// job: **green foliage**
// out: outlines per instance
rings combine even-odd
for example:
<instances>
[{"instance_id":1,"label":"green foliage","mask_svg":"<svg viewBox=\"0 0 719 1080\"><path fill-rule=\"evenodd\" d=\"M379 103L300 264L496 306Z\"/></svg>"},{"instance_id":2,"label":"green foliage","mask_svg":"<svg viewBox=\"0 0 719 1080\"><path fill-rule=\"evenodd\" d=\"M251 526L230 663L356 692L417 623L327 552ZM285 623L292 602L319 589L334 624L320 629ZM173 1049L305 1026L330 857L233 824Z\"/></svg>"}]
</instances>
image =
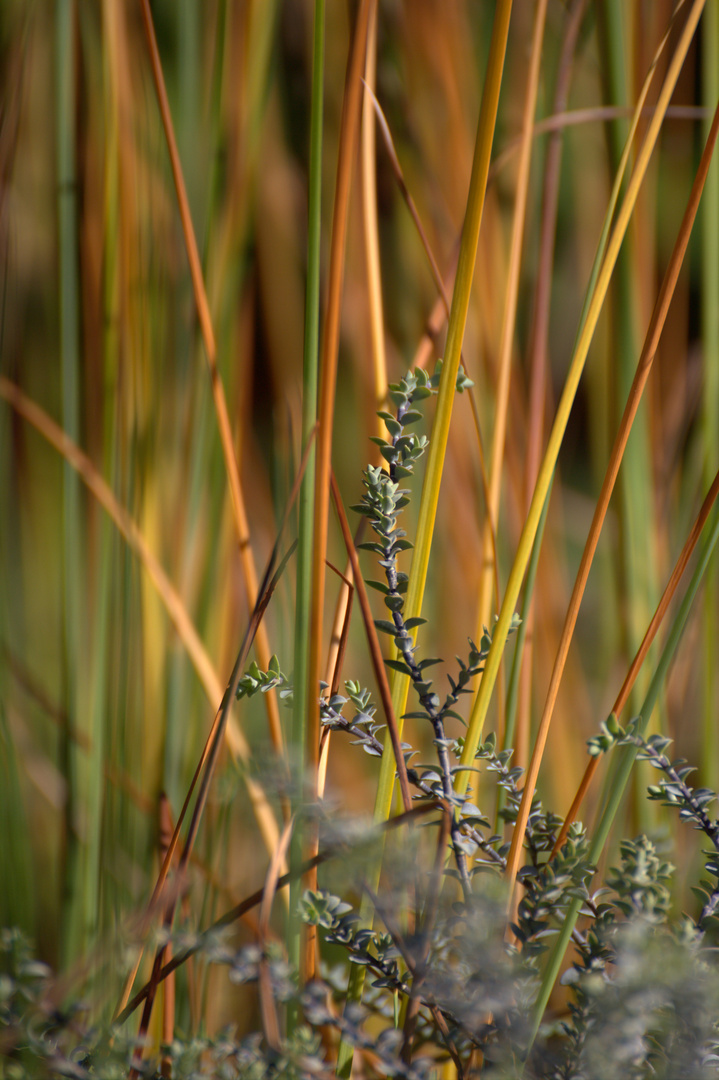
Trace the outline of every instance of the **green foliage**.
<instances>
[{"instance_id":1,"label":"green foliage","mask_svg":"<svg viewBox=\"0 0 719 1080\"><path fill-rule=\"evenodd\" d=\"M608 872L607 886L591 894L584 831L575 826L559 857L549 864L531 855L523 876L526 890L515 929L522 950L505 942L504 896L496 874L483 877L467 902L444 897L436 913L418 922L413 931L397 929L403 882L397 879L377 904L387 929L362 928L353 905L324 889L304 894L300 907L303 921L321 928L326 943L343 949L351 963L367 968L370 983L363 1005L342 1011L342 979L335 968L323 967L322 976L301 990L277 943L233 949L227 937L204 941L208 960L223 967L234 984L258 984L264 971L277 1007L297 1002L305 1019L280 1046L268 1046L259 1032L239 1039L230 1028L212 1038L177 1038L157 1056L145 1057L140 1075L155 1078L171 1061L173 1077L310 1078L327 1075L325 1041L329 1030L371 1055L374 1075L423 1080L450 1051L461 1063L480 1050L484 1062L482 1076L510 1080L522 1066L530 1080L606 1080L617 1075L635 1080L713 1077L719 1072L719 966L699 927L686 917L671 920L669 894L672 869L644 836L622 844L620 865ZM86 1027L82 1005L63 1012L50 1006L52 982L47 966L35 963L22 935L4 933L0 1034L7 1077L115 1077L129 1069L136 1043L118 1028ZM569 1018L547 1029L525 1062L527 1022L546 937L552 933L570 897L581 895L584 927L574 938L575 956L562 981L570 993ZM397 1000L417 1000L420 1006L407 1057L407 1025L398 1025ZM537 816L538 834L546 835L547 817Z\"/></svg>"},{"instance_id":2,"label":"green foliage","mask_svg":"<svg viewBox=\"0 0 719 1080\"><path fill-rule=\"evenodd\" d=\"M38 5L10 1L0 7L0 65L13 91L3 112L4 297L0 381L0 727L0 925L23 926L0 935L0 1077L324 1077L356 1075L431 1080L581 1080L719 1077L718 596L715 515L656 659L650 650L626 707L643 715L624 725L612 713L589 743L589 754L610 769L596 817L572 825L560 851L556 839L574 790L575 747L595 726L594 704L642 638L669 567L719 461L719 172L715 161L701 198L702 223L689 260L674 233L719 93L719 4L658 5L636 48L633 4L513 4L508 78L502 76L512 0L475 4L306 5L152 0L142 21L132 6L59 0L51 20ZM364 550L376 558L375 608L415 814L392 816L395 762L354 612L329 684L317 685L322 749L330 747L325 801L302 766L318 751L308 672L322 652L334 585L312 554L340 546L313 517L316 438L339 478L357 469L357 440L373 422L361 405L381 401L384 430L355 506ZM571 648L577 663L555 710L541 768L528 790L523 768L547 682L546 648L559 634L586 514L604 471L615 488ZM132 958L155 944L172 946L174 1017L169 1045L159 1045L161 994L143 1046L134 1033L152 957L145 952L122 1024L110 1021ZM222 710L223 745L205 743L256 589L280 517L288 553L269 587L231 716ZM704 609L683 662L681 695L662 695L670 660L701 581ZM333 158L361 111L340 106L343 82L364 101L358 143L332 189ZM172 916L152 888L182 803L179 863L169 868ZM340 63L370 12L365 68ZM302 923L318 941L318 977L305 984ZM415 355L419 366L387 386L386 359ZM341 206L362 171L343 257ZM638 356L640 381L658 360L643 403L630 391ZM700 773L669 749L672 722ZM644 349L638 336L668 266ZM672 305L671 343L660 341L663 300ZM524 794L530 810L519 852L513 849ZM305 876L316 839L319 882L310 890ZM340 325L321 295L349 300ZM287 503L301 459L306 467L294 504ZM515 630L511 675L500 657ZM336 384L328 353L342 339ZM516 896L507 897L506 876L517 868ZM595 513L587 554L605 518ZM447 673L437 657L460 651Z\"/></svg>"},{"instance_id":3,"label":"green foliage","mask_svg":"<svg viewBox=\"0 0 719 1080\"><path fill-rule=\"evenodd\" d=\"M293 697L292 687L280 670L278 658L273 655L267 670L263 672L259 667L256 661L253 661L239 682L236 696L238 700L244 697L252 697L259 693L266 693L273 689L277 689L279 698L287 705L291 705Z\"/></svg>"},{"instance_id":4,"label":"green foliage","mask_svg":"<svg viewBox=\"0 0 719 1080\"><path fill-rule=\"evenodd\" d=\"M409 675L421 708L406 715L430 725L437 761L420 765L410 743L402 743L409 779L427 825L446 823L454 865L443 865L441 848L432 859L423 839L386 865L381 892L375 896L351 853L365 838L355 826L342 837L342 824L319 808L320 818L345 847L344 897L323 888L302 893L297 914L352 965L365 968L370 977L362 1004L345 1003L342 972L323 964L319 978L303 988L279 944L270 940L235 949L224 932L178 941L178 946L226 968L230 984L264 984L277 1008L293 1008L305 1018L278 1043L265 1041L259 1032L238 1039L230 1029L213 1038L175 1038L159 1057L146 1056L140 1068L143 1076L258 1078L305 1078L327 1076L327 1033L371 1057L373 1074L422 1080L450 1056L460 1075L470 1075L473 1060L481 1060L483 1078L509 1080L523 1071L528 1080L586 1080L719 1076L719 967L712 944L719 901L719 825L707 813L716 793L689 785L686 761L665 756L670 740L656 735L644 740L635 721L623 728L612 715L588 746L594 756L630 744L662 775L647 797L678 811L680 820L702 830L712 846L698 890L703 907L697 920L671 915L672 866L645 835L620 842L620 864L608 870L603 888L594 889L586 830L575 822L558 854L552 856L562 819L534 796L524 839L524 864L517 875L523 891L508 941L502 880L510 842L492 829L490 816L469 800L473 789L456 790L465 739L448 737L445 724L463 720L456 707L483 670L493 635L486 627L478 647L472 640L443 701L425 672L435 658L422 658L410 632L425 620L403 620L405 578L398 569L398 557L410 546L397 521L411 494L400 486L426 448L426 440L403 430L420 417L412 406L431 394L437 379L418 372L391 387L396 414L382 414L391 439L383 444L387 465L364 473L365 495L356 509L368 519L378 541L365 545L378 555L385 581L374 582L393 618L376 622L399 650L395 667ZM64 1013L49 1005L52 980L18 932L3 933L0 1032L9 1077L124 1075L138 1049L122 1029L84 1026L85 1009L79 1004ZM577 900L581 905L581 928L574 932L574 956L562 979L570 995L568 1018L546 1028L532 1045L528 1023L548 944ZM341 695L319 687L322 726L349 734L371 757L385 754L370 691L349 678ZM471 772L482 772L502 795L501 820L511 830L522 799L522 768L511 766L512 749L499 751L492 733L478 746ZM253 662L238 684L238 699L275 690L286 704L292 703L293 686L274 655L266 672ZM384 928L363 925L355 899L366 891Z\"/></svg>"},{"instance_id":5,"label":"green foliage","mask_svg":"<svg viewBox=\"0 0 719 1080\"><path fill-rule=\"evenodd\" d=\"M387 466L368 468L364 475L365 494L355 510L367 518L377 539L361 546L377 555L385 580L369 582L383 597L392 619L375 621L378 630L391 638L399 653L386 664L410 676L421 707L404 715L431 724L438 761L432 764L415 764L416 751L406 742L401 745L418 803L444 800L455 864L443 872L462 881L462 900L452 900L448 885L435 915L423 924L433 886L416 880L415 930L402 933L384 907L393 897L374 898L385 932L363 926L352 904L324 890L304 894L300 907L303 921L323 929L327 944L343 947L351 963L365 967L371 975L365 1006L377 1021L391 1021L372 1046L384 1058L394 1037L393 1075L411 1075L406 1063L421 1069L450 1053L457 1064L481 1052L486 1077L513 1077L523 1061L526 1075L547 1080L580 1078L717 1075L716 1033L719 970L703 937L719 901L719 891L706 880L700 885L704 906L698 921L670 919L671 864L661 858L646 835L620 845L621 866L609 870L604 888L591 892L595 868L588 860L589 841L581 824L572 825L561 851L550 859L562 819L533 798L524 842L525 862L517 877L524 891L518 907L513 944L507 944L499 875L504 871L510 842L490 829L490 818L455 788L465 739L446 737L446 721L464 721L455 707L481 673L493 636L486 627L478 647L470 638L467 661L457 657L458 671L443 702L424 672L437 660L421 658L411 633L426 620L403 620L407 578L398 570L398 557L411 545L398 522L411 494L398 483L410 476L427 443L404 429L420 417L412 405L430 395L437 376L409 375L390 388L396 414L382 413L390 440L379 442ZM687 786L690 770L682 760L671 762L663 753L670 741L655 735L644 741L631 723L625 731L612 714L588 745L593 756L630 742L663 776L648 792L649 798L678 809L680 818L703 830L714 846L705 870L719 879L719 828L705 812L715 793ZM572 994L569 1020L547 1031L525 1062L529 1036L527 1021L547 944L577 899L585 925L573 938L577 957L562 979ZM348 734L372 757L385 753L369 690L347 679L344 695L320 693L322 725ZM503 794L502 819L510 829L516 820L522 795L522 769L511 766L512 750L499 751L492 733L477 749L474 770L482 768ZM346 1008L343 1017L316 1005L308 1016L339 1029L357 1047L364 1012ZM275 660L267 674L253 666L241 682L241 693L253 694L272 685L291 696L291 688ZM396 1029L396 999L420 1000L419 1019L413 1033ZM317 982L312 993L324 1000L330 988Z\"/></svg>"},{"instance_id":6,"label":"green foliage","mask_svg":"<svg viewBox=\"0 0 719 1080\"><path fill-rule=\"evenodd\" d=\"M717 926L717 908L719 904L719 823L708 815L707 809L718 795L706 786L695 789L687 783L687 777L696 770L682 758L671 760L664 752L672 741L656 733L645 739L638 731L640 717L632 720L625 730L612 715L609 720L602 724L602 733L589 741L589 751L595 756L614 746L633 746L638 748L638 760L647 762L662 774L658 784L648 785L647 799L677 810L681 821L693 823L695 828L704 833L712 848L704 853L707 858L704 870L709 876L692 889L703 904L697 925L703 930Z\"/></svg>"}]
</instances>

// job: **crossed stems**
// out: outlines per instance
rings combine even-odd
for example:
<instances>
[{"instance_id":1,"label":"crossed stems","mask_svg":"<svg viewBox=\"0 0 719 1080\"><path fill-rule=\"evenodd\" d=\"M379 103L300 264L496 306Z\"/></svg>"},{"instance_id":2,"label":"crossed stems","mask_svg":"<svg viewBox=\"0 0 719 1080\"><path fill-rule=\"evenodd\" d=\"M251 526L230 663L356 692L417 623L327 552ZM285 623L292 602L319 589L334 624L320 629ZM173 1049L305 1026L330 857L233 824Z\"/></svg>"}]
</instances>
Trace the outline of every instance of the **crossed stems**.
<instances>
[{"instance_id":1,"label":"crossed stems","mask_svg":"<svg viewBox=\"0 0 719 1080\"><path fill-rule=\"evenodd\" d=\"M360 742L368 747L374 756L381 757L384 751L383 743L375 736L349 720L326 700L322 699L321 704L322 719L329 726L357 737ZM498 869L503 870L506 866L506 859L493 847L492 842L483 836L479 831L467 822L457 822L460 835L466 836L475 843L478 847ZM415 769L408 768L407 773L408 779L423 795L433 799L438 796L429 783L422 779Z\"/></svg>"}]
</instances>

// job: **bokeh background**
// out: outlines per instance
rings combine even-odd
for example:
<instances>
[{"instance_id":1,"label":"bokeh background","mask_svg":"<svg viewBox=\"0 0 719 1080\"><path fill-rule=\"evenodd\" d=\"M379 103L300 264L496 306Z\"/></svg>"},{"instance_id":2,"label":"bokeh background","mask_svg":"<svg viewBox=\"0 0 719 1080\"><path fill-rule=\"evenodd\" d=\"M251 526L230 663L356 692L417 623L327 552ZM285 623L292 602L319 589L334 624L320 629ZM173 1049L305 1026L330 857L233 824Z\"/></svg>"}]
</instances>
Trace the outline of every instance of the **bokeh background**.
<instances>
[{"instance_id":1,"label":"bokeh background","mask_svg":"<svg viewBox=\"0 0 719 1080\"><path fill-rule=\"evenodd\" d=\"M247 623L248 593L238 548L208 369L139 2L131 0L5 0L0 7L0 370L80 447L162 567L224 688ZM66 458L3 395L0 405L0 917L27 930L48 962L65 968L124 940L127 918L147 901L158 869L160 792L176 819L216 710L151 575ZM313 4L302 0L156 0L152 13L207 294L247 512L252 556L262 574L300 459ZM549 0L544 34L522 253L496 544L501 597L574 341L590 271L633 104L674 10L669 0ZM540 792L558 813L566 812L586 762L585 744L608 712L719 462L719 185L714 167L592 570L541 773ZM564 615L611 445L719 92L719 4L708 0L640 195L562 447L536 581L530 643L517 714L518 760L526 765ZM472 381L481 442L468 394L456 399L430 567L422 648L445 659L438 680L499 606L483 582L486 471L496 419L500 345L535 3L517 0L514 7L463 358ZM494 6L489 0L382 0L378 7L375 88L412 198L450 295L464 211ZM247 791L248 774L273 797L274 760L264 699L238 706L198 839L186 925L197 927L260 884L268 858ZM442 353L446 322L425 252L378 128L375 162L369 165L376 196L387 379L396 380L416 361L430 368ZM360 500L362 470L375 456L377 347L371 332L362 150L354 169L345 270L333 459L346 505ZM717 786L717 568L711 570L653 722L668 731L708 785ZM322 203L323 269L326 273L344 79L356 4L335 0L327 4ZM372 811L378 764L336 734L330 745L327 794L347 814ZM293 673L294 567L291 561L265 617L268 648ZM549 274L541 261L547 155L554 139L562 143ZM362 624L355 612L343 674L373 685ZM626 807L625 832L646 828L669 841L668 825L636 796ZM548 302L547 377L537 377L536 311ZM345 552L332 518L328 558L343 569ZM329 574L325 630L328 641L338 584ZM410 741L430 753L429 732L409 726ZM660 87L677 27L658 62L655 86ZM410 538L419 498L421 467L407 518ZM557 83L564 72L568 89L557 119ZM489 726L503 732L501 692ZM657 91L651 90L638 135L645 129Z\"/></svg>"}]
</instances>

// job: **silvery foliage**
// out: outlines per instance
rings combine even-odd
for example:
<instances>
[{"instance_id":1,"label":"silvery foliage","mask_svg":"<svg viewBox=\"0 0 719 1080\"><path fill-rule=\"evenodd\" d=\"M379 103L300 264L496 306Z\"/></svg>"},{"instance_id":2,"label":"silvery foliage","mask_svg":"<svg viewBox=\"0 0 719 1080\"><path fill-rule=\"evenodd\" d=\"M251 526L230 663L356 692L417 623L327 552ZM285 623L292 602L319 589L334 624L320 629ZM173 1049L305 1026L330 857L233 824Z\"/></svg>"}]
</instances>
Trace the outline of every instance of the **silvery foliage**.
<instances>
[{"instance_id":1,"label":"silvery foliage","mask_svg":"<svg viewBox=\"0 0 719 1080\"><path fill-rule=\"evenodd\" d=\"M175 948L201 951L208 962L225 967L231 983L268 985L276 1008L295 1003L305 1020L278 1046L269 1046L260 1031L238 1038L231 1028L212 1038L178 1038L161 1050L175 1077L309 1080L335 1075L329 1047L341 1037L361 1055L364 1075L426 1080L451 1056L460 1077L480 1076L490 1080L702 1080L719 1076L719 973L715 953L719 900L719 823L708 814L715 793L689 785L690 767L665 755L669 741L657 735L645 741L634 721L625 730L612 715L589 745L592 755L631 744L661 775L647 793L704 833L710 846L697 892L702 906L698 918L671 918L671 866L645 835L621 844L619 865L608 871L605 886L593 891L587 837L581 824L573 824L560 852L551 857L562 820L533 797L524 843L523 894L508 938L503 880L509 847L505 834L516 822L522 795L522 773L491 733L478 748L472 768L495 780L499 814L485 812L455 788L465 741L448 733L449 724L465 723L457 706L481 673L492 642L492 627L470 646L442 699L426 672L437 660L420 656L413 634L424 621L403 616L408 577L399 568L400 554L412 547L398 521L410 495L402 485L427 448L427 439L406 430L421 418L415 405L436 391L439 376L417 371L389 388L395 412L382 414L390 438L378 441L386 467L369 466L364 475L365 494L355 509L368 520L376 538L363 545L378 556L384 579L367 583L382 594L389 617L375 623L398 650L388 665L409 676L419 706L405 716L429 724L437 760L423 765L409 742L401 745L415 800L430 811L421 821L437 826L445 813L454 863L442 871L462 884L441 889L437 871L423 864L419 828L391 839L379 896L368 888L360 850L377 835L325 811L323 842L343 854L326 868L342 896L326 888L303 893L299 915L354 965L367 969L366 988L361 1005L346 1001L347 968L324 965L320 977L301 989L280 945L268 940L236 948L225 931L175 937ZM126 1077L137 1043L123 1028L86 1028L82 1003L62 1012L52 1003L52 979L19 933L5 931L0 941L0 1048L6 1077ZM528 1056L529 1024L545 952L573 900L583 905L564 982L569 1004L543 1027ZM370 691L347 679L342 695L320 685L320 715L323 726L346 733L371 757L386 753ZM274 656L265 672L253 662L239 683L238 698L274 690L290 705L293 687ZM364 925L356 909L363 889L376 904L375 926ZM161 1062L150 1054L140 1069L145 1077L160 1077ZM458 390L469 383L460 370ZM310 811L322 820L322 807Z\"/></svg>"},{"instance_id":2,"label":"silvery foliage","mask_svg":"<svg viewBox=\"0 0 719 1080\"><path fill-rule=\"evenodd\" d=\"M407 577L398 567L399 556L412 546L398 520L411 495L403 484L426 449L427 440L405 430L421 418L415 404L435 391L436 379L418 371L390 388L395 414L382 414L390 438L377 440L386 466L369 466L364 475L365 494L354 510L366 517L376 537L361 546L376 554L385 579L367 582L382 595L389 617L375 621L377 629L391 638L398 653L387 665L409 676L420 706L404 716L431 724L438 761L420 765L410 744L402 744L408 776L418 802L441 799L452 808L451 838L456 864L444 872L462 880L463 900L439 909L433 924L400 936L387 895L381 900L394 932L372 930L360 924L356 911L325 891L303 898L303 917L323 929L327 942L345 947L352 963L366 966L370 977L364 1006L388 1022L396 1019L396 999L418 993L422 1003L414 1036L412 1063L421 1062L423 1047L436 1057L453 1050L465 1067L473 1051L481 1051L483 1077L527 1076L550 1080L601 1080L605 1077L702 1077L719 1075L715 1054L716 970L705 934L719 902L717 882L701 881L703 911L698 923L668 921L670 865L660 859L645 836L621 845L621 865L609 873L606 888L590 892L594 870L587 860L588 842L581 824L573 825L560 853L549 860L562 820L533 798L524 845L526 862L518 876L525 890L513 926L514 942L505 941L505 910L492 885L505 868L509 844L503 832L492 833L490 817L454 789L465 741L447 736L447 723L464 721L456 706L481 672L493 638L486 627L478 647L470 639L468 660L458 659L458 671L442 701L426 671L438 660L419 657L413 634L425 620L404 618ZM525 1058L527 1027L545 950L573 900L582 900L582 920L574 936L575 962L563 978L571 996L568 1017L541 1032L528 1062ZM703 830L713 845L705 868L712 879L719 878L717 827L705 811L714 793L688 787L685 762L670 762L663 754L667 742L655 737L639 746L640 754L664 774L661 783L649 789L649 797L679 808L680 816ZM348 733L372 757L385 753L371 692L349 679L342 694L331 695L322 686L321 719L325 726ZM522 795L522 770L511 765L512 750L500 750L491 734L477 750L475 765L494 777L502 796L501 820L510 828L515 824ZM589 747L593 754L637 738L632 727L625 733L612 717ZM266 677L286 691L289 684L276 664ZM265 676L254 671L258 687ZM341 998L343 981L334 988Z\"/></svg>"}]
</instances>

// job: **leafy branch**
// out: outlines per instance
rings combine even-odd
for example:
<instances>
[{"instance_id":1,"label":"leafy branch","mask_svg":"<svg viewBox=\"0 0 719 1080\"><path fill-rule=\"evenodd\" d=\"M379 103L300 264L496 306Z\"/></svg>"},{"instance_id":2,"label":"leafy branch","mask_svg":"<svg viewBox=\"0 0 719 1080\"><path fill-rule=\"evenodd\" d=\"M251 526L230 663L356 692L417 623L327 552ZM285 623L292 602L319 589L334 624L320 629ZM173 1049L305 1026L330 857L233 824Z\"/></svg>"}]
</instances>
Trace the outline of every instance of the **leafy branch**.
<instances>
[{"instance_id":1,"label":"leafy branch","mask_svg":"<svg viewBox=\"0 0 719 1080\"><path fill-rule=\"evenodd\" d=\"M696 789L687 783L687 777L696 769L683 758L670 759L665 753L672 740L655 733L647 739L638 733L638 718L633 719L624 730L614 715L602 724L600 734L589 740L589 750L593 757L605 752L615 745L631 745L638 748L638 759L647 761L654 768L663 774L658 784L647 786L648 798L679 811L680 821L693 822L696 829L703 832L712 844L712 850L703 852L707 857L705 870L714 881L702 880L694 892L701 899L703 907L696 925L703 931L711 924L717 926L719 902L719 822L708 815L707 808L718 796L711 789L702 787Z\"/></svg>"}]
</instances>

